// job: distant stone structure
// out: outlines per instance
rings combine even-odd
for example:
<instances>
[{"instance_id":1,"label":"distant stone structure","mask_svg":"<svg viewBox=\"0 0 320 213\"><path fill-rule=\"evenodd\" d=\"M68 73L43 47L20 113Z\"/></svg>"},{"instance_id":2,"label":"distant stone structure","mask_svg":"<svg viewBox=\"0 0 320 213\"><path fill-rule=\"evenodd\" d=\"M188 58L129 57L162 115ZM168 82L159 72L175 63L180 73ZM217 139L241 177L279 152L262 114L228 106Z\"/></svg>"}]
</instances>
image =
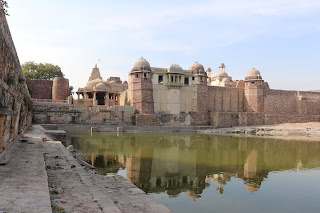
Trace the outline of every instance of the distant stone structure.
<instances>
[{"instance_id":1,"label":"distant stone structure","mask_svg":"<svg viewBox=\"0 0 320 213\"><path fill-rule=\"evenodd\" d=\"M208 68L206 73L203 66L197 62L191 65L188 70L184 70L181 66L174 64L166 68L151 67L149 63L146 59L142 58L135 62L133 67L129 74L129 88L121 93L120 98L120 105L130 105L136 108L135 125L210 125L216 127L225 127L255 125L272 124L292 122L299 122L320 121L320 93L316 91L294 91L276 90L270 89L268 83L264 81L259 71L253 68L247 74L244 80L233 80L226 72L224 63L220 64L218 73L211 75L212 70Z\"/></svg>"},{"instance_id":2,"label":"distant stone structure","mask_svg":"<svg viewBox=\"0 0 320 213\"><path fill-rule=\"evenodd\" d=\"M68 97L70 96L69 81L68 79L60 77L57 77L52 80L38 79L31 79L27 77L26 76L26 80L30 93L31 97L35 102L39 101L46 102L67 102Z\"/></svg>"},{"instance_id":3,"label":"distant stone structure","mask_svg":"<svg viewBox=\"0 0 320 213\"><path fill-rule=\"evenodd\" d=\"M74 104L79 105L103 105L110 106L119 105L120 101L119 102L120 93L128 88L128 84L126 81L122 83L119 77L111 77L106 81L102 80L102 78L98 67L96 64L92 71L88 81L84 88L79 88L77 92L78 99L74 101Z\"/></svg>"},{"instance_id":4,"label":"distant stone structure","mask_svg":"<svg viewBox=\"0 0 320 213\"><path fill-rule=\"evenodd\" d=\"M0 3L0 157L3 155L11 143L20 136L20 135L31 122L32 115L31 112L32 105L30 97L23 73L10 32L3 8L2 3Z\"/></svg>"},{"instance_id":5,"label":"distant stone structure","mask_svg":"<svg viewBox=\"0 0 320 213\"><path fill-rule=\"evenodd\" d=\"M291 91L270 89L268 83L263 80L260 71L254 68L248 71L244 80L234 80L226 72L226 67L224 63L220 63L218 72L213 75L210 67L205 71L204 66L197 62L193 63L187 70L176 64L172 64L167 68L152 67L146 59L140 58L134 64L129 74L129 83L121 81L119 77L111 77L105 81L102 79L98 66L94 67L85 88L79 88L77 92L78 99L73 101L73 105L62 106L47 103L37 104L34 108L34 121L41 123L77 123L100 124L116 123L120 124L146 126L211 126L215 128L257 125L269 125L281 123L304 122L320 122L320 91ZM56 82L56 86L60 84L61 78Z\"/></svg>"}]
</instances>

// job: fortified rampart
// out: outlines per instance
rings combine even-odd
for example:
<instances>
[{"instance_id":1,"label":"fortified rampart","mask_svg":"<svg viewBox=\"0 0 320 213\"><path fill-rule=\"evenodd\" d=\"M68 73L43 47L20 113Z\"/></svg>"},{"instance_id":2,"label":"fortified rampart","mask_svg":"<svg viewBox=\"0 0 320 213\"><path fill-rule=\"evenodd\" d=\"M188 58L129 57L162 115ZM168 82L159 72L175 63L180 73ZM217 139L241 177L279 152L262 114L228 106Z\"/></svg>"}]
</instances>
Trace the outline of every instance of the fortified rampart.
<instances>
[{"instance_id":1,"label":"fortified rampart","mask_svg":"<svg viewBox=\"0 0 320 213\"><path fill-rule=\"evenodd\" d=\"M52 80L34 79L30 79L28 77L26 81L30 92L31 97L35 99L52 99L52 92L53 82Z\"/></svg>"},{"instance_id":2,"label":"fortified rampart","mask_svg":"<svg viewBox=\"0 0 320 213\"><path fill-rule=\"evenodd\" d=\"M0 5L0 153L7 149L11 142L19 136L31 122L31 115L30 111L32 107L32 104L23 73L20 64L9 29L1 2Z\"/></svg>"},{"instance_id":3,"label":"fortified rampart","mask_svg":"<svg viewBox=\"0 0 320 213\"><path fill-rule=\"evenodd\" d=\"M65 78L57 77L52 80L38 79L29 79L28 77L26 81L30 92L30 94L32 99L42 99L56 101L66 101L69 95L70 95L69 84L69 80Z\"/></svg>"},{"instance_id":4,"label":"fortified rampart","mask_svg":"<svg viewBox=\"0 0 320 213\"><path fill-rule=\"evenodd\" d=\"M33 120L35 123L46 124L68 124L72 123L79 124L100 124L119 125L123 124L128 125L132 124L133 120L134 112L134 108L130 106L110 106L112 107L101 105L91 106L81 105L77 105L58 103L34 103L33 110Z\"/></svg>"},{"instance_id":5,"label":"fortified rampart","mask_svg":"<svg viewBox=\"0 0 320 213\"><path fill-rule=\"evenodd\" d=\"M274 114L303 115L320 115L320 93L315 92L299 91L272 90L264 90L264 113L269 114Z\"/></svg>"},{"instance_id":6,"label":"fortified rampart","mask_svg":"<svg viewBox=\"0 0 320 213\"><path fill-rule=\"evenodd\" d=\"M243 109L244 103L244 89L242 88L225 87L221 87L209 86L208 89L208 107L211 112L242 112L245 110Z\"/></svg>"}]
</instances>

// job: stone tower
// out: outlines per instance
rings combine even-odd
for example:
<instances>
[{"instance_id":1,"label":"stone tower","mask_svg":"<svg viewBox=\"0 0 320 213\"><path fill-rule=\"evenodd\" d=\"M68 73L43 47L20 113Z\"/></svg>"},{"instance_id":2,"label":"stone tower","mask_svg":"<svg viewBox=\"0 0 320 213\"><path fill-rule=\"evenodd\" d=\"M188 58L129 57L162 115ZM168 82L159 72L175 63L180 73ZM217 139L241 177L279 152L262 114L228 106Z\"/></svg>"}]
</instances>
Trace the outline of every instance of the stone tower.
<instances>
[{"instance_id":1,"label":"stone tower","mask_svg":"<svg viewBox=\"0 0 320 213\"><path fill-rule=\"evenodd\" d=\"M132 93L131 92L132 98L132 104L135 108L138 113L143 114L153 114L154 112L153 86L152 81L152 75L151 68L149 63L146 59L142 58L135 62L134 66L129 74L130 86L129 86Z\"/></svg>"},{"instance_id":2,"label":"stone tower","mask_svg":"<svg viewBox=\"0 0 320 213\"><path fill-rule=\"evenodd\" d=\"M192 72L193 77L195 83L193 84L192 85L193 94L192 103L192 109L191 116L193 120L191 125L208 125L210 122L209 118L208 105L208 94L207 75L203 66L197 62L193 63L189 68Z\"/></svg>"},{"instance_id":3,"label":"stone tower","mask_svg":"<svg viewBox=\"0 0 320 213\"><path fill-rule=\"evenodd\" d=\"M55 100L66 100L67 98L70 94L69 84L69 80L61 77L57 77L53 79L52 94L52 99Z\"/></svg>"},{"instance_id":4,"label":"stone tower","mask_svg":"<svg viewBox=\"0 0 320 213\"><path fill-rule=\"evenodd\" d=\"M246 112L264 112L264 81L263 81L259 71L253 68L248 72L246 77L245 78L244 100L244 108Z\"/></svg>"}]
</instances>

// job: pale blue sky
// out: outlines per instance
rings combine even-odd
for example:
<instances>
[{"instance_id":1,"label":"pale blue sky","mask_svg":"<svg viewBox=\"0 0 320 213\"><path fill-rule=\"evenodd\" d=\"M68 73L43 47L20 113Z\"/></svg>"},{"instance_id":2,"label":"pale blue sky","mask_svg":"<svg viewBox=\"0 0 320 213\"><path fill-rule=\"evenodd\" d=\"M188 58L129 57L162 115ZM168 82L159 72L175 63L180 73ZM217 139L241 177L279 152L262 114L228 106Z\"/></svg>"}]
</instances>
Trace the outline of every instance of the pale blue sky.
<instances>
[{"instance_id":1,"label":"pale blue sky","mask_svg":"<svg viewBox=\"0 0 320 213\"><path fill-rule=\"evenodd\" d=\"M206 0L202 1L180 0L143 1L135 0L128 1L90 0L9 0L9 15L8 20L13 39L21 62L31 61L52 63L60 66L72 85L76 88L85 86L93 66L101 59L98 65L104 80L111 76L120 76L122 80L127 80L129 72L136 60L142 56L150 62L151 66L166 67L172 64L179 64L186 70L195 60L217 73L220 61L225 63L227 73L235 79L244 79L248 70L254 67L260 70L263 78L268 81L271 88L278 89L290 89L305 90L320 89L320 0L223 0L218 1Z\"/></svg>"}]
</instances>

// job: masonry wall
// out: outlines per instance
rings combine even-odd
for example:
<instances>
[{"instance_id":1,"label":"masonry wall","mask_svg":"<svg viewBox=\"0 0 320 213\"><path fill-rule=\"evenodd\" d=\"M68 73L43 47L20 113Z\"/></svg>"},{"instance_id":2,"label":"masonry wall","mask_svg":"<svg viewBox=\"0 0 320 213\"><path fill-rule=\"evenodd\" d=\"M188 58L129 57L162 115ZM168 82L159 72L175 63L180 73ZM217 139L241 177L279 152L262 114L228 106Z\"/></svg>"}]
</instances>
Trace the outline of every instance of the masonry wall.
<instances>
[{"instance_id":1,"label":"masonry wall","mask_svg":"<svg viewBox=\"0 0 320 213\"><path fill-rule=\"evenodd\" d=\"M244 89L242 88L221 87L213 86L208 86L208 108L210 111L221 112L243 112L244 96Z\"/></svg>"},{"instance_id":2,"label":"masonry wall","mask_svg":"<svg viewBox=\"0 0 320 213\"><path fill-rule=\"evenodd\" d=\"M208 100L208 86L205 84L195 84L197 85L192 85L193 90L192 99L191 111L189 112L190 116L191 125L209 125L210 123L209 115Z\"/></svg>"},{"instance_id":3,"label":"masonry wall","mask_svg":"<svg viewBox=\"0 0 320 213\"><path fill-rule=\"evenodd\" d=\"M271 125L285 123L293 123L316 122L320 122L320 115L289 115L269 114L250 112L210 112L210 125L216 128L224 128L242 126L266 125Z\"/></svg>"},{"instance_id":4,"label":"masonry wall","mask_svg":"<svg viewBox=\"0 0 320 213\"><path fill-rule=\"evenodd\" d=\"M30 97L22 70L20 64L9 29L1 2L0 5L0 154L4 152L8 147L26 128L31 122L31 102Z\"/></svg>"},{"instance_id":5,"label":"masonry wall","mask_svg":"<svg viewBox=\"0 0 320 213\"><path fill-rule=\"evenodd\" d=\"M138 73L136 73L129 76L130 80L132 96L132 104L139 113L144 114L153 114L154 112L153 88L151 80L151 77L149 73L147 75L149 76L146 78L144 77L142 72Z\"/></svg>"},{"instance_id":6,"label":"masonry wall","mask_svg":"<svg viewBox=\"0 0 320 213\"><path fill-rule=\"evenodd\" d=\"M300 91L296 91L274 90L270 89L268 90L264 90L264 113L267 114L293 115L320 115L320 93L314 92Z\"/></svg>"},{"instance_id":7,"label":"masonry wall","mask_svg":"<svg viewBox=\"0 0 320 213\"><path fill-rule=\"evenodd\" d=\"M52 95L53 81L51 80L46 80L30 79L28 77L26 81L30 92L31 97L34 99L52 99Z\"/></svg>"},{"instance_id":8,"label":"masonry wall","mask_svg":"<svg viewBox=\"0 0 320 213\"><path fill-rule=\"evenodd\" d=\"M112 106L110 107L102 105L97 105L90 108L90 107L83 105L75 105L59 103L34 103L33 108L33 122L41 124L69 124L73 123L82 124L101 124L116 125L125 124L129 125L133 123L134 119L134 108L130 106Z\"/></svg>"}]
</instances>

